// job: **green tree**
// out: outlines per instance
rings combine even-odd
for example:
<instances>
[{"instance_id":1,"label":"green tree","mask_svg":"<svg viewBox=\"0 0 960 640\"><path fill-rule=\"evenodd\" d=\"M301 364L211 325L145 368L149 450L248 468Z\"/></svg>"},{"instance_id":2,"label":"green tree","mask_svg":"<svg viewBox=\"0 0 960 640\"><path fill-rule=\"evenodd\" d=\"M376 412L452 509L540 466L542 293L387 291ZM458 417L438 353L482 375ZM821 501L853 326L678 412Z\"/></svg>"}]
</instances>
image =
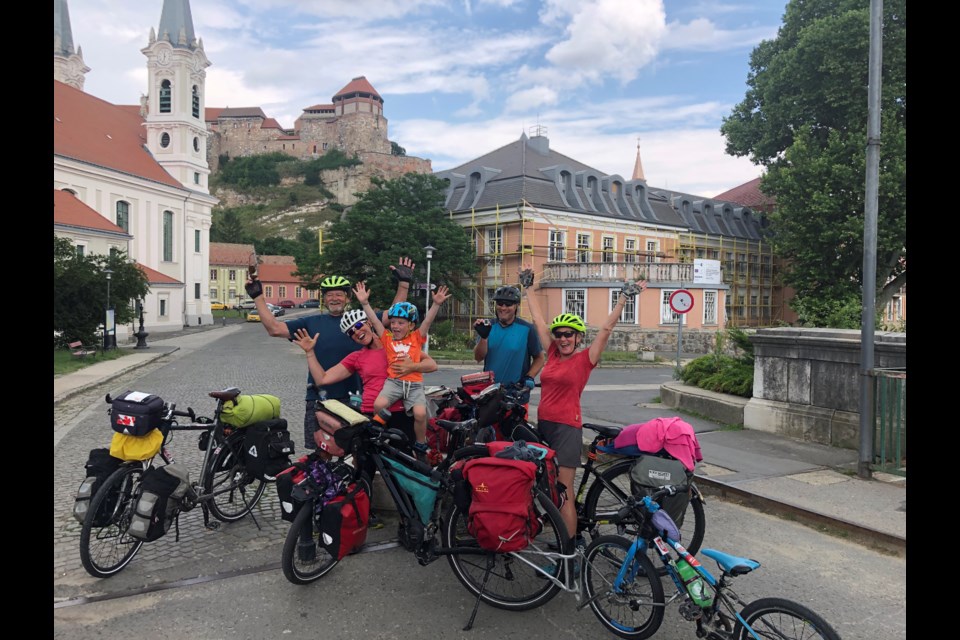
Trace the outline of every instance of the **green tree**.
<instances>
[{"instance_id":1,"label":"green tree","mask_svg":"<svg viewBox=\"0 0 960 640\"><path fill-rule=\"evenodd\" d=\"M869 3L864 0L790 0L777 38L763 42L752 52L746 97L725 120L721 128L730 155L745 156L766 168L760 190L776 199L776 209L770 217L772 241L777 253L787 259L783 281L797 291L793 304L806 325L860 327L859 301L862 296L863 246L868 105ZM906 282L906 30L905 0L884 1L881 126L877 245L877 305L880 309Z\"/></svg>"},{"instance_id":2,"label":"green tree","mask_svg":"<svg viewBox=\"0 0 960 640\"><path fill-rule=\"evenodd\" d=\"M54 319L55 347L61 346L78 339L87 343L94 342L98 326L104 322L107 303L107 280L104 272L108 267L111 271L109 302L115 309L115 320L117 324L129 323L135 319L134 300L145 296L149 290L147 278L137 265L128 261L125 252L119 251L109 256L96 254L79 256L73 243L69 239L54 237Z\"/></svg>"},{"instance_id":3,"label":"green tree","mask_svg":"<svg viewBox=\"0 0 960 640\"><path fill-rule=\"evenodd\" d=\"M373 177L371 189L359 195L356 204L324 233L325 242L322 256L310 253L298 267L298 275L312 288L318 288L320 274L337 274L346 276L352 281L365 280L372 293L372 304L381 309L390 302L396 289L388 268L403 256L409 256L416 264L415 281L426 282L426 264L423 247L428 244L437 248L431 263L431 283L447 285L455 297L462 299L466 292L460 283L462 279L473 275L476 268L468 233L449 219L443 208L445 182L432 175L409 173L390 181ZM411 291L411 300L423 309L425 300L420 292Z\"/></svg>"},{"instance_id":4,"label":"green tree","mask_svg":"<svg viewBox=\"0 0 960 640\"><path fill-rule=\"evenodd\" d=\"M210 242L226 243L249 244L253 242L252 236L246 231L238 213L234 208L224 208L213 211L213 219L210 232Z\"/></svg>"},{"instance_id":5,"label":"green tree","mask_svg":"<svg viewBox=\"0 0 960 640\"><path fill-rule=\"evenodd\" d=\"M406 156L406 150L401 146L397 143L391 140L391 155L400 156Z\"/></svg>"}]
</instances>

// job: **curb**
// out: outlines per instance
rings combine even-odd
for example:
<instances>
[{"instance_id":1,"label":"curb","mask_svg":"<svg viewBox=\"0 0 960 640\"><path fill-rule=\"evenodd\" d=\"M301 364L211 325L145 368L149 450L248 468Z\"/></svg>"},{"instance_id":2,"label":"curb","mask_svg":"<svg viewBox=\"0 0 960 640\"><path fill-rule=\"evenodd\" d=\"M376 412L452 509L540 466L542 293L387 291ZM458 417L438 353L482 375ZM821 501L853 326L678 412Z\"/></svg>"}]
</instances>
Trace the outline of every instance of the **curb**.
<instances>
[{"instance_id":1,"label":"curb","mask_svg":"<svg viewBox=\"0 0 960 640\"><path fill-rule=\"evenodd\" d=\"M134 363L127 365L122 368L107 374L94 381L66 391L53 398L54 407L62 402L112 380L180 350L180 346L173 346L162 352L147 354L153 357L146 359L141 359Z\"/></svg>"}]
</instances>

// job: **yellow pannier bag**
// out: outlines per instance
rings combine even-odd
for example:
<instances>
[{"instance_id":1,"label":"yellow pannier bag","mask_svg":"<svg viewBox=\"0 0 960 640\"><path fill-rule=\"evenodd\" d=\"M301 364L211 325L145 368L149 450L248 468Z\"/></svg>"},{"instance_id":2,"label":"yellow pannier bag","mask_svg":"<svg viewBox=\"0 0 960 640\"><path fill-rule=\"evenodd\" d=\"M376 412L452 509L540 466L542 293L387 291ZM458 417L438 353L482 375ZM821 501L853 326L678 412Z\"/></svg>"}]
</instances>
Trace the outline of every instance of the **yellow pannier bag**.
<instances>
[{"instance_id":1,"label":"yellow pannier bag","mask_svg":"<svg viewBox=\"0 0 960 640\"><path fill-rule=\"evenodd\" d=\"M159 451L162 445L164 437L159 429L154 429L143 436L136 436L114 432L109 452L111 456L127 461L140 461L148 459L156 455Z\"/></svg>"}]
</instances>

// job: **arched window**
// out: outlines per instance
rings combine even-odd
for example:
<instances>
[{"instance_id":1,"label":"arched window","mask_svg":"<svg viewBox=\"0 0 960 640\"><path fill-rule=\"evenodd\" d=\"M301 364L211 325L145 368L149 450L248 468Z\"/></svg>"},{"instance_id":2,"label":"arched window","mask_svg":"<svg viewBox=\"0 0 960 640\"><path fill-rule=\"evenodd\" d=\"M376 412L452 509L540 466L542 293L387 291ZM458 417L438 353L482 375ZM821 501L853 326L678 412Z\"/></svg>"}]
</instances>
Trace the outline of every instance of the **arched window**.
<instances>
[{"instance_id":1,"label":"arched window","mask_svg":"<svg viewBox=\"0 0 960 640\"><path fill-rule=\"evenodd\" d=\"M129 232L129 203L122 201L118 201L116 204L116 225L126 232Z\"/></svg>"},{"instance_id":2,"label":"arched window","mask_svg":"<svg viewBox=\"0 0 960 640\"><path fill-rule=\"evenodd\" d=\"M163 226L162 230L163 234L163 261L169 262L173 262L173 212L168 210L163 212L162 221Z\"/></svg>"},{"instance_id":3,"label":"arched window","mask_svg":"<svg viewBox=\"0 0 960 640\"><path fill-rule=\"evenodd\" d=\"M159 96L159 107L161 113L171 113L172 93L171 84L169 80L163 80L161 84Z\"/></svg>"},{"instance_id":4,"label":"arched window","mask_svg":"<svg viewBox=\"0 0 960 640\"><path fill-rule=\"evenodd\" d=\"M200 117L200 100L199 89L197 85L194 85L192 89L192 113L193 117L198 118Z\"/></svg>"}]
</instances>

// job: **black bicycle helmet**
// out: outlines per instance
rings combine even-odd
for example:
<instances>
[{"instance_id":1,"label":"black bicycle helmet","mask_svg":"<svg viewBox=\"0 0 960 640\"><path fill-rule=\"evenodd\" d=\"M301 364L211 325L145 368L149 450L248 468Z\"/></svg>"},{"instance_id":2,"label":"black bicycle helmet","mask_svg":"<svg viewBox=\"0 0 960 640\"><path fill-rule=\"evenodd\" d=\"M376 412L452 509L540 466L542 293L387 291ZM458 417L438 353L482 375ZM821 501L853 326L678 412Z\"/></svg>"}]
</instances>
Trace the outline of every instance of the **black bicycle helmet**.
<instances>
[{"instance_id":1,"label":"black bicycle helmet","mask_svg":"<svg viewBox=\"0 0 960 640\"><path fill-rule=\"evenodd\" d=\"M494 301L501 302L508 302L514 304L519 304L521 297L519 289L512 286L500 286L495 292L493 297Z\"/></svg>"}]
</instances>

